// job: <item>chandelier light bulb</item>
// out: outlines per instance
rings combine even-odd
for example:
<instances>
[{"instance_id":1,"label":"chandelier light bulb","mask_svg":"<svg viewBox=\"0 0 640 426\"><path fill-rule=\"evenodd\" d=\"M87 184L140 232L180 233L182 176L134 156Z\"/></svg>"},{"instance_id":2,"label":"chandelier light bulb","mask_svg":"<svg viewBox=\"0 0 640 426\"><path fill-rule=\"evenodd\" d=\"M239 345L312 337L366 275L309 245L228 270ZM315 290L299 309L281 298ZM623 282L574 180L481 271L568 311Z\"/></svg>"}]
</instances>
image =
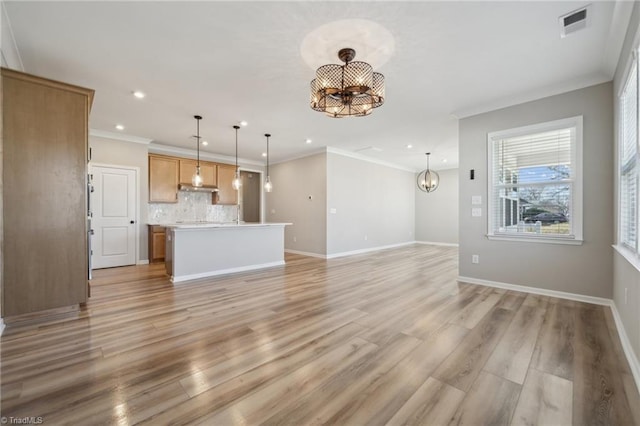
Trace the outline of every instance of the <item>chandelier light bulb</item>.
<instances>
[{"instance_id":1,"label":"chandelier light bulb","mask_svg":"<svg viewBox=\"0 0 640 426\"><path fill-rule=\"evenodd\" d=\"M426 153L427 159L427 168L418 174L417 181L417 185L420 190L427 193L435 191L439 185L439 176L437 172L430 170L429 165L429 159L430 153Z\"/></svg>"}]
</instances>

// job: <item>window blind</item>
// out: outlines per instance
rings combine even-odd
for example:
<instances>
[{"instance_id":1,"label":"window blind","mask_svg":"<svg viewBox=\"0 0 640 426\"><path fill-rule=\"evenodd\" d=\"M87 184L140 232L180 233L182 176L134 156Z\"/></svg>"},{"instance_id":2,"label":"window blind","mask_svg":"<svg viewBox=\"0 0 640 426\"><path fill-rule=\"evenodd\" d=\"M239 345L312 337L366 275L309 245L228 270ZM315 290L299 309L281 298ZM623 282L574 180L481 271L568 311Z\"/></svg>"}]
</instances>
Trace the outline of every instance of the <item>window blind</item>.
<instances>
[{"instance_id":1,"label":"window blind","mask_svg":"<svg viewBox=\"0 0 640 426\"><path fill-rule=\"evenodd\" d=\"M494 235L503 234L546 237L556 237L573 238L574 234L572 223L572 195L574 186L575 170L573 162L576 136L576 127L571 127L492 140L492 180L493 184L491 230Z\"/></svg>"},{"instance_id":2,"label":"window blind","mask_svg":"<svg viewBox=\"0 0 640 426\"><path fill-rule=\"evenodd\" d=\"M620 117L621 121L620 132L621 145L620 149L619 204L620 242L630 248L637 250L637 224L638 218L637 214L638 170L638 77L637 64L634 62L620 99Z\"/></svg>"}]
</instances>

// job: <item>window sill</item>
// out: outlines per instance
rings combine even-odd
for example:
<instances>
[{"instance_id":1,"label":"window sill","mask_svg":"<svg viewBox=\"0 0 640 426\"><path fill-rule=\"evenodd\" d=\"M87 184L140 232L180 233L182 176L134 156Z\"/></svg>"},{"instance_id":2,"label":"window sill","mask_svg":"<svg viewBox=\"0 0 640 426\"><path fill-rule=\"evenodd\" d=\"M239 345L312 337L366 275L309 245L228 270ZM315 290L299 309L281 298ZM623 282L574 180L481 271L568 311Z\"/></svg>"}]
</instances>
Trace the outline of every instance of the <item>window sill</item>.
<instances>
[{"instance_id":1,"label":"window sill","mask_svg":"<svg viewBox=\"0 0 640 426\"><path fill-rule=\"evenodd\" d=\"M521 236L497 235L487 235L487 239L494 241L505 241L527 243L559 244L560 245L583 245L583 240L579 239L551 238L537 237Z\"/></svg>"},{"instance_id":2,"label":"window sill","mask_svg":"<svg viewBox=\"0 0 640 426\"><path fill-rule=\"evenodd\" d=\"M623 246L615 244L611 246L624 258L634 267L640 272L640 257L635 253L631 250Z\"/></svg>"}]
</instances>

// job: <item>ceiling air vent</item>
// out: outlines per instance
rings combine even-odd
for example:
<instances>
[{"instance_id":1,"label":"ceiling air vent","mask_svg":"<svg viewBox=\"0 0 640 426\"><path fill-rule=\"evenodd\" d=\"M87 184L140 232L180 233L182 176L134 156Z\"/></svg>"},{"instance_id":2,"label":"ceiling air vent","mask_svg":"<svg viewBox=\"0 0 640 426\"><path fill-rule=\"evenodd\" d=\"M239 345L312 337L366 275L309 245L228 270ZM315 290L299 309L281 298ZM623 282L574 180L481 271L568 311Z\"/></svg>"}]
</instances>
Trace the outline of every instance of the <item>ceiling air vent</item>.
<instances>
[{"instance_id":1,"label":"ceiling air vent","mask_svg":"<svg viewBox=\"0 0 640 426\"><path fill-rule=\"evenodd\" d=\"M590 22L590 13L591 5L589 5L564 15L559 18L560 30L560 35L562 39L572 34L589 26Z\"/></svg>"}]
</instances>

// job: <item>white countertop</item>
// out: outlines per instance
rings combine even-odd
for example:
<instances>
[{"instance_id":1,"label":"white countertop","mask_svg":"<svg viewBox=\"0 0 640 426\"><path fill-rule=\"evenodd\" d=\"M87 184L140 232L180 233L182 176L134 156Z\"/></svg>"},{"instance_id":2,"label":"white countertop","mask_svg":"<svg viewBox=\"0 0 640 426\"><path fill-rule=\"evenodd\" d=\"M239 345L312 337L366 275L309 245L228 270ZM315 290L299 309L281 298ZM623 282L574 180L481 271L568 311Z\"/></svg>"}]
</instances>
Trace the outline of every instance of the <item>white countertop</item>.
<instances>
[{"instance_id":1,"label":"white countertop","mask_svg":"<svg viewBox=\"0 0 640 426\"><path fill-rule=\"evenodd\" d=\"M242 222L238 223L234 222L180 222L176 223L165 223L149 224L154 225L163 226L168 228L181 229L191 229L214 228L241 228L254 227L277 226L282 226L291 225L291 223L281 223L259 222L250 222L246 223Z\"/></svg>"}]
</instances>

